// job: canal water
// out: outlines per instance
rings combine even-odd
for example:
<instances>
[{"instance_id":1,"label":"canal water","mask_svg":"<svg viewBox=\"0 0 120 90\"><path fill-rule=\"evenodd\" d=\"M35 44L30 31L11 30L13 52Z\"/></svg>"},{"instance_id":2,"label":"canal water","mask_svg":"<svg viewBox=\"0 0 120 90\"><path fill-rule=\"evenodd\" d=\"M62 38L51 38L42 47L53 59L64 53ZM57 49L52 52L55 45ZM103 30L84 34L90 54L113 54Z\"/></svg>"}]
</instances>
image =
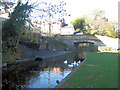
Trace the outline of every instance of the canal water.
<instances>
[{"instance_id":1,"label":"canal water","mask_svg":"<svg viewBox=\"0 0 120 90\"><path fill-rule=\"evenodd\" d=\"M86 52L88 49L81 49L79 50L74 51L76 52L72 52L68 54L64 55L63 56L54 58L48 59L41 61L34 61L27 63L29 62L22 64L14 64L11 66L7 66L9 67L4 70L3 71L3 88L9 87L9 89L16 88L48 88L53 88L60 82L69 74L71 73L73 69L82 63L83 59L84 61L86 57ZM93 50L94 49L89 49L91 50Z\"/></svg>"}]
</instances>

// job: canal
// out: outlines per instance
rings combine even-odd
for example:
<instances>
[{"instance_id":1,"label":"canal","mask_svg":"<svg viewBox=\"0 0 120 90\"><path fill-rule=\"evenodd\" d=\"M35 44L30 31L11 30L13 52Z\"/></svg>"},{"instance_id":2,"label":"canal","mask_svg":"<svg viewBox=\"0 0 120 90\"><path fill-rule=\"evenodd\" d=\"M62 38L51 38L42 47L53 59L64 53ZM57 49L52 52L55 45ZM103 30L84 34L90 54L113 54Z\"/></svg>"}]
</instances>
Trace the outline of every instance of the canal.
<instances>
[{"instance_id":1,"label":"canal","mask_svg":"<svg viewBox=\"0 0 120 90\"><path fill-rule=\"evenodd\" d=\"M6 67L8 68L3 69L3 75L2 80L3 86L1 87L5 88L7 87L7 88L11 89L15 88L19 89L24 88L53 88L58 84L69 74L78 66L86 59L86 52L91 50L94 51L93 48L90 48L82 49L81 48L77 50L68 54L59 57L48 59L46 59L42 61L32 61L28 63L29 62L22 64L24 63L18 64L14 64L10 66Z\"/></svg>"}]
</instances>

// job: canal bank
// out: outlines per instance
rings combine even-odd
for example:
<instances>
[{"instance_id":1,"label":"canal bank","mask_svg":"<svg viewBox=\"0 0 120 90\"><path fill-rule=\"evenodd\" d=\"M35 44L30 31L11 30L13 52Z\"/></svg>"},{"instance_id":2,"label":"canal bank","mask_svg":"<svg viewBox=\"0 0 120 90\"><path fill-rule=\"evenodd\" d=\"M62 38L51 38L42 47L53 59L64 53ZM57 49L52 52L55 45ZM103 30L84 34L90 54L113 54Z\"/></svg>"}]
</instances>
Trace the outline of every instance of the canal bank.
<instances>
[{"instance_id":1,"label":"canal bank","mask_svg":"<svg viewBox=\"0 0 120 90\"><path fill-rule=\"evenodd\" d=\"M2 66L3 68L9 65L9 66L13 64L16 64L28 62L28 63L35 60L37 58L41 58L44 62L44 60L58 57L71 53L72 53L72 51L68 51L56 52L44 50L40 52L39 51L39 56L38 54L33 58L24 59L20 60L14 60L11 62L7 63L3 63ZM41 60L40 59L40 61L41 61Z\"/></svg>"}]
</instances>

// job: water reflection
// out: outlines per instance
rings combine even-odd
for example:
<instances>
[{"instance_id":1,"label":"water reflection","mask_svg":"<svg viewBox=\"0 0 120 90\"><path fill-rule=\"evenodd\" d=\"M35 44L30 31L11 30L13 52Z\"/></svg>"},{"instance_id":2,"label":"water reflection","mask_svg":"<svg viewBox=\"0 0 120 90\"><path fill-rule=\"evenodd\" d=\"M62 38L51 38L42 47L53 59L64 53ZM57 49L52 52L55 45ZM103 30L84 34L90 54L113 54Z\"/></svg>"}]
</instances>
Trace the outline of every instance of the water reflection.
<instances>
[{"instance_id":1,"label":"water reflection","mask_svg":"<svg viewBox=\"0 0 120 90\"><path fill-rule=\"evenodd\" d=\"M58 84L56 82L57 80L60 81L68 75L71 71L67 69L62 70L61 68L46 68L46 70L44 71L36 72L40 74L36 77L32 77L29 82L29 85L27 85L24 87L31 88L40 88L40 87L44 88L48 87L46 88L51 88L56 87L54 86Z\"/></svg>"},{"instance_id":2,"label":"water reflection","mask_svg":"<svg viewBox=\"0 0 120 90\"><path fill-rule=\"evenodd\" d=\"M16 64L9 67L5 70L3 70L3 87L8 87L12 89L13 88L19 87L20 88L54 88L57 84L57 82L61 82L62 80L63 79L77 66L85 59L85 56L86 52L75 52L64 56L55 58L42 61L38 61L30 62L29 63L27 67L27 63L21 64Z\"/></svg>"},{"instance_id":3,"label":"water reflection","mask_svg":"<svg viewBox=\"0 0 120 90\"><path fill-rule=\"evenodd\" d=\"M75 44L75 49L76 51L80 51L83 52L81 51L89 52L87 51L93 52L94 51L98 51L98 46L93 44L94 43L78 43L80 44L76 43Z\"/></svg>"},{"instance_id":4,"label":"water reflection","mask_svg":"<svg viewBox=\"0 0 120 90\"><path fill-rule=\"evenodd\" d=\"M78 51L80 52L76 52L75 59L76 62L80 61L78 60L83 61L86 57L86 51Z\"/></svg>"}]
</instances>

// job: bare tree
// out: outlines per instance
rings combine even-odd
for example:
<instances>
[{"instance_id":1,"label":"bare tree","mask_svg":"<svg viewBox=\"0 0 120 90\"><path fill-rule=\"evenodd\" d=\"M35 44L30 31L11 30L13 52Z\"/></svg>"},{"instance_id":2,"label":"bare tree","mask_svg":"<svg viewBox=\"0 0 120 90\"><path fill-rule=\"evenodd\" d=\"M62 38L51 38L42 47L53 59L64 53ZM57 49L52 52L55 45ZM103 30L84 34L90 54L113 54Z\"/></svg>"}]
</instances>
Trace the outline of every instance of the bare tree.
<instances>
[{"instance_id":1,"label":"bare tree","mask_svg":"<svg viewBox=\"0 0 120 90\"><path fill-rule=\"evenodd\" d=\"M57 20L58 19L64 18L62 17L65 16L70 16L70 14L67 14L66 9L65 11L64 6L67 4L63 1L58 4L53 4L49 2L42 2L40 3L41 7L40 6L34 10L38 10L40 13L39 17L42 19L42 18L46 19L44 20L50 23L48 23L49 25L49 33L51 33L51 19L54 18L54 19L58 16Z\"/></svg>"}]
</instances>

